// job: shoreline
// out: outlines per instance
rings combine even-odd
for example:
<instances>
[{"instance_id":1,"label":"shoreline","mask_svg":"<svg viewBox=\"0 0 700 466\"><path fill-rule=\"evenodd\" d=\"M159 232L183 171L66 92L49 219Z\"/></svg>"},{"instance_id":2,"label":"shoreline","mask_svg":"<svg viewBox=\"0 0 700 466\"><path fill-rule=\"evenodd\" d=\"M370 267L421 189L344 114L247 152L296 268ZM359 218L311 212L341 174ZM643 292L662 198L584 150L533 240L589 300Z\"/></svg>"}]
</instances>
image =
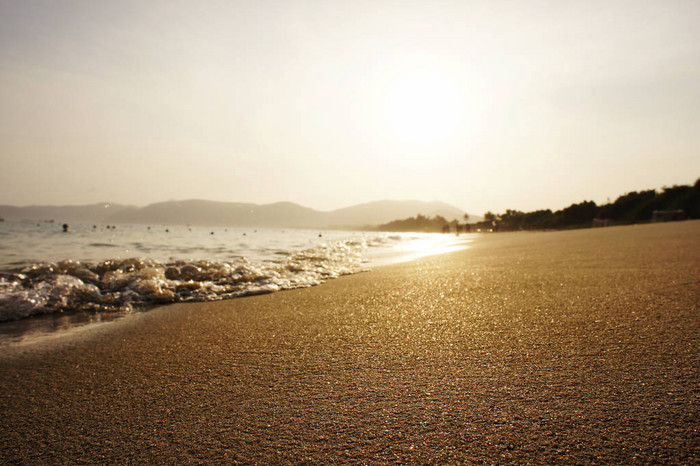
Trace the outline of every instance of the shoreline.
<instances>
[{"instance_id":1,"label":"shoreline","mask_svg":"<svg viewBox=\"0 0 700 466\"><path fill-rule=\"evenodd\" d=\"M70 338L74 335L87 332L93 328L131 318L135 315L174 304L192 304L205 301L191 301L157 304L129 312L115 311L86 311L72 310L35 315L12 321L0 322L0 358L3 352L12 351L12 347L24 347L54 340ZM476 235L468 237L445 235L415 240L395 250L381 250L377 252L370 249L366 259L367 265L349 274L364 273L378 267L414 261L424 257L457 251L468 248L470 243L476 239ZM255 293L248 296L221 299L223 301L256 295ZM283 289L260 294L274 293L287 290ZM337 279L332 277L324 280L322 284L330 280ZM312 285L298 288L305 288L320 285Z\"/></svg>"},{"instance_id":2,"label":"shoreline","mask_svg":"<svg viewBox=\"0 0 700 466\"><path fill-rule=\"evenodd\" d=\"M698 300L700 293L700 221L542 233L524 232L482 236L467 250L374 268L367 273L344 276L318 286L232 300L168 305L110 325L109 329L50 345L51 351L22 351L0 358L0 405L5 427L0 434L0 451L9 462L263 462L648 462L691 463L700 459L700 407L695 395L700 375Z\"/></svg>"}]
</instances>

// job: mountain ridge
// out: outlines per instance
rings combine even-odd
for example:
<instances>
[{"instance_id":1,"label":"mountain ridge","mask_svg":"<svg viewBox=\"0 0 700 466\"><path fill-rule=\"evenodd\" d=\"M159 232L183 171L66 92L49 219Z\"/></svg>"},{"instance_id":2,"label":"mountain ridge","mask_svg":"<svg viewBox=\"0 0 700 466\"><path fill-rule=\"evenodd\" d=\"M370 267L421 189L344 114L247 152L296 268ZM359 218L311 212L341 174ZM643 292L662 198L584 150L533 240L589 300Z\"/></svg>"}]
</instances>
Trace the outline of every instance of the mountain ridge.
<instances>
[{"instance_id":1,"label":"mountain ridge","mask_svg":"<svg viewBox=\"0 0 700 466\"><path fill-rule=\"evenodd\" d=\"M182 224L216 226L277 227L300 228L370 228L394 220L420 214L432 217L440 214L448 220L456 219L461 221L464 213L461 209L439 201L432 202L409 200L398 201L384 200L370 202L327 211L317 210L287 201L264 204L186 199L157 202L141 207L110 203L99 203L80 206L32 206L20 207L0 205L0 217L10 220L43 220L54 219L59 222L77 221L150 224Z\"/></svg>"}]
</instances>

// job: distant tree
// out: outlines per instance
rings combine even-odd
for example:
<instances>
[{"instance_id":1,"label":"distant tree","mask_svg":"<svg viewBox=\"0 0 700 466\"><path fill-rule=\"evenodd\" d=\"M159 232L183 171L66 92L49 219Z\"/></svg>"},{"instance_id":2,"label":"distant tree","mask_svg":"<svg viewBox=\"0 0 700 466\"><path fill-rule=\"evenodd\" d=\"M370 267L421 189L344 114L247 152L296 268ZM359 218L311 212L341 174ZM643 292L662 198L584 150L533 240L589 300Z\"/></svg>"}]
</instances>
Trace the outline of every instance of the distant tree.
<instances>
[{"instance_id":1,"label":"distant tree","mask_svg":"<svg viewBox=\"0 0 700 466\"><path fill-rule=\"evenodd\" d=\"M547 229L555 227L555 217L552 211L548 209L545 210L541 210L525 213L523 220L523 227L528 230L537 229Z\"/></svg>"},{"instance_id":2,"label":"distant tree","mask_svg":"<svg viewBox=\"0 0 700 466\"><path fill-rule=\"evenodd\" d=\"M567 227L589 225L593 219L597 217L599 209L594 201L585 201L578 204L574 204L560 211L560 225L563 227Z\"/></svg>"},{"instance_id":3,"label":"distant tree","mask_svg":"<svg viewBox=\"0 0 700 466\"><path fill-rule=\"evenodd\" d=\"M491 222L495 220L496 216L496 215L489 211L487 211L484 215L484 221Z\"/></svg>"},{"instance_id":4,"label":"distant tree","mask_svg":"<svg viewBox=\"0 0 700 466\"><path fill-rule=\"evenodd\" d=\"M432 218L430 218L419 213L417 216L399 220L395 220L377 227L377 230L382 231L413 232L442 232L445 226L449 227L450 223L444 217L437 215Z\"/></svg>"},{"instance_id":5,"label":"distant tree","mask_svg":"<svg viewBox=\"0 0 700 466\"><path fill-rule=\"evenodd\" d=\"M683 208L688 218L693 218L697 219L700 218L700 178L699 178L688 193L683 203Z\"/></svg>"},{"instance_id":6,"label":"distant tree","mask_svg":"<svg viewBox=\"0 0 700 466\"><path fill-rule=\"evenodd\" d=\"M614 220L618 223L632 223L642 221L648 221L651 217L653 210L658 210L658 206L655 201L657 194L655 190L648 190L639 192L630 192L617 198L614 203L603 206L600 212L601 217Z\"/></svg>"},{"instance_id":7,"label":"distant tree","mask_svg":"<svg viewBox=\"0 0 700 466\"><path fill-rule=\"evenodd\" d=\"M524 217L524 213L520 211L515 210L507 209L505 213L500 216L500 223L499 228L502 230L516 230L521 228L523 221Z\"/></svg>"}]
</instances>

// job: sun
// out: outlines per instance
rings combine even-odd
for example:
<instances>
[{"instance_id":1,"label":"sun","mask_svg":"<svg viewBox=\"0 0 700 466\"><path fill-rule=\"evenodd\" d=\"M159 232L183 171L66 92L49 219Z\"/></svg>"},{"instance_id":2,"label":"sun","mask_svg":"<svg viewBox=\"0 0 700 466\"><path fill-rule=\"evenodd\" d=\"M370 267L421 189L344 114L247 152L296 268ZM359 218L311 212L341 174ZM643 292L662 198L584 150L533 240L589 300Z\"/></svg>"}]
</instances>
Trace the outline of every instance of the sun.
<instances>
[{"instance_id":1,"label":"sun","mask_svg":"<svg viewBox=\"0 0 700 466\"><path fill-rule=\"evenodd\" d=\"M463 96L459 86L446 75L430 70L423 70L407 73L397 77L387 90L384 112L386 127L390 138L401 144L421 147L446 143L455 138L464 126L466 110Z\"/></svg>"},{"instance_id":2,"label":"sun","mask_svg":"<svg viewBox=\"0 0 700 466\"><path fill-rule=\"evenodd\" d=\"M360 75L363 85L359 107L362 111L360 121L364 130L362 142L364 149L391 163L401 162L423 167L444 165L479 147L483 140L488 119L494 100L485 75L477 74L468 64L460 63L438 57L425 57L418 55L397 55L383 62L377 62Z\"/></svg>"}]
</instances>

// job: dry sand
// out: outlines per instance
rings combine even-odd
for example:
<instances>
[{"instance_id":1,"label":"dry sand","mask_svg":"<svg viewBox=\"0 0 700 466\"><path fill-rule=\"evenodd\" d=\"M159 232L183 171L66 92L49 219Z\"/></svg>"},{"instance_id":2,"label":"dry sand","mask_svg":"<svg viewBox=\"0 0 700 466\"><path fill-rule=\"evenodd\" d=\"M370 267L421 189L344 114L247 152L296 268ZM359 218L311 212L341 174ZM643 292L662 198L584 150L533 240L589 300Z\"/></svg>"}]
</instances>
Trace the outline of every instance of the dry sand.
<instances>
[{"instance_id":1,"label":"dry sand","mask_svg":"<svg viewBox=\"0 0 700 466\"><path fill-rule=\"evenodd\" d=\"M0 359L0 449L5 463L147 462L336 463L505 463L598 463L639 462L698 463L700 459L700 312L700 221L550 233L505 233L478 237L469 249L334 280L318 287L223 302L167 306L67 338L9 350Z\"/></svg>"}]
</instances>

